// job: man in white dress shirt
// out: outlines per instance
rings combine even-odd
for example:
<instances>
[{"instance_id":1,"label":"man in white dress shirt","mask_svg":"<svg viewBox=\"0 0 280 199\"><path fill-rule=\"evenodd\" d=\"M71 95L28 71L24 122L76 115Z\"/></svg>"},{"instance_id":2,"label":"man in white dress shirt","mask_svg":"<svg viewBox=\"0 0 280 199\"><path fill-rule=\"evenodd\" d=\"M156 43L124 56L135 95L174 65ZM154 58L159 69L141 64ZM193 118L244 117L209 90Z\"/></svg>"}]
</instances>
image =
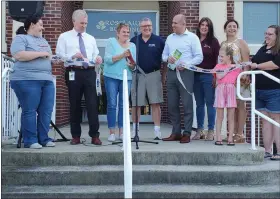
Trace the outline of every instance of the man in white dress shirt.
<instances>
[{"instance_id":1,"label":"man in white dress shirt","mask_svg":"<svg viewBox=\"0 0 280 199\"><path fill-rule=\"evenodd\" d=\"M66 68L65 76L66 84L68 87L70 106L70 125L72 137L70 144L75 145L80 144L81 128L81 101L83 95L85 96L86 106L89 124L89 135L92 139L91 143L97 145L101 145L102 143L99 138L98 101L96 90L96 74L94 65L102 63L102 59L99 55L98 57L99 51L97 47L95 38L85 32L87 27L88 19L87 13L83 10L75 10L72 16L74 27L72 30L63 33L59 36L56 49L56 54L66 60L64 64Z\"/></svg>"},{"instance_id":2,"label":"man in white dress shirt","mask_svg":"<svg viewBox=\"0 0 280 199\"><path fill-rule=\"evenodd\" d=\"M188 31L186 27L186 20L184 15L180 14L173 18L172 26L174 33L168 36L166 41L164 50L162 56L163 61L168 62L167 85L168 110L173 128L171 134L168 138L161 139L164 141L180 141L180 143L189 143L192 129L193 117L193 98L192 98L194 79L194 72L186 69L178 63L183 63L186 65L193 66L197 65L201 63L203 59L203 55L201 46L199 38L195 34ZM181 131L181 119L179 105L180 96L183 105L184 111L184 126L183 137ZM180 83L179 78L181 78L181 82Z\"/></svg>"}]
</instances>

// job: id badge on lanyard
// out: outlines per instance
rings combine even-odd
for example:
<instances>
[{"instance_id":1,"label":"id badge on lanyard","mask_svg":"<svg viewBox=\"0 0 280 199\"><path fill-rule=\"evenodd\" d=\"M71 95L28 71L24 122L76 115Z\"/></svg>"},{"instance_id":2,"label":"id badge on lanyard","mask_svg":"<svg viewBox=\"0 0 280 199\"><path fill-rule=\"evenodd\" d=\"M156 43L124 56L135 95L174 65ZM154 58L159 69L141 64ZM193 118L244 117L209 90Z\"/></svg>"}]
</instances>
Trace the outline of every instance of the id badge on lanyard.
<instances>
[{"instance_id":1,"label":"id badge on lanyard","mask_svg":"<svg viewBox=\"0 0 280 199\"><path fill-rule=\"evenodd\" d=\"M75 71L70 71L69 74L69 81L74 81L75 79Z\"/></svg>"}]
</instances>

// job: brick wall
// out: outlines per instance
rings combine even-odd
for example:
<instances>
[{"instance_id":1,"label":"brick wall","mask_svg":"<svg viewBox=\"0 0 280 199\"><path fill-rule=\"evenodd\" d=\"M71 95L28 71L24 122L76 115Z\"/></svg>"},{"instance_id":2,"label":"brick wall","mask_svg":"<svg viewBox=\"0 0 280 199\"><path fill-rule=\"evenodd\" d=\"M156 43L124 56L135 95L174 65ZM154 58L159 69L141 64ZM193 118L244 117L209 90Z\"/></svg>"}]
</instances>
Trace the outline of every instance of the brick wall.
<instances>
[{"instance_id":1,"label":"brick wall","mask_svg":"<svg viewBox=\"0 0 280 199\"><path fill-rule=\"evenodd\" d=\"M45 1L44 12L42 18L44 25L45 30L43 31L43 35L51 46L54 55L55 53L56 43L58 38L61 33L69 30L73 28L73 26L71 17L74 10L77 9L82 8L83 1ZM56 90L57 88L56 95L56 123L58 126L68 124L69 122L69 110L68 91L65 85L64 74L64 68L62 64L58 65L53 65L53 73L56 77L56 85L57 83ZM10 45L12 41L12 31L13 21L9 15L9 12L7 8L6 24L7 32L7 38L6 36L7 41L8 53L10 56Z\"/></svg>"},{"instance_id":2,"label":"brick wall","mask_svg":"<svg viewBox=\"0 0 280 199\"><path fill-rule=\"evenodd\" d=\"M8 3L6 3L6 35L7 51L7 55L10 56L11 56L10 52L10 48L12 40L13 23L13 19L9 16Z\"/></svg>"},{"instance_id":3,"label":"brick wall","mask_svg":"<svg viewBox=\"0 0 280 199\"><path fill-rule=\"evenodd\" d=\"M199 22L199 1L181 1L180 4L180 13L185 15L186 17L187 23L187 27L191 32L195 32L196 29Z\"/></svg>"},{"instance_id":4,"label":"brick wall","mask_svg":"<svg viewBox=\"0 0 280 199\"><path fill-rule=\"evenodd\" d=\"M227 19L233 19L234 17L234 1L227 1Z\"/></svg>"}]
</instances>

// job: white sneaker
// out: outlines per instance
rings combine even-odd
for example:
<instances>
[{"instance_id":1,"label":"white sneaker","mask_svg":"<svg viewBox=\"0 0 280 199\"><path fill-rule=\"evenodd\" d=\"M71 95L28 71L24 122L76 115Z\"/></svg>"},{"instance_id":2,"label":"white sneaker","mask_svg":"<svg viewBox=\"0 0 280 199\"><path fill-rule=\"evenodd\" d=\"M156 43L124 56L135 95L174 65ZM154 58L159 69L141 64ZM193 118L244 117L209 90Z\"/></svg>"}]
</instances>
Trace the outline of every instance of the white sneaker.
<instances>
[{"instance_id":1,"label":"white sneaker","mask_svg":"<svg viewBox=\"0 0 280 199\"><path fill-rule=\"evenodd\" d=\"M47 147L55 147L55 143L51 141L50 141L44 146Z\"/></svg>"},{"instance_id":2,"label":"white sneaker","mask_svg":"<svg viewBox=\"0 0 280 199\"><path fill-rule=\"evenodd\" d=\"M116 140L115 134L110 134L108 138L108 141L113 142L117 141Z\"/></svg>"},{"instance_id":3,"label":"white sneaker","mask_svg":"<svg viewBox=\"0 0 280 199\"><path fill-rule=\"evenodd\" d=\"M161 140L162 139L161 136L161 132L159 131L154 131L155 136L154 140Z\"/></svg>"},{"instance_id":4,"label":"white sneaker","mask_svg":"<svg viewBox=\"0 0 280 199\"><path fill-rule=\"evenodd\" d=\"M135 136L135 132L133 130L131 133L131 138L134 138Z\"/></svg>"},{"instance_id":5,"label":"white sneaker","mask_svg":"<svg viewBox=\"0 0 280 199\"><path fill-rule=\"evenodd\" d=\"M119 135L119 140L122 141L123 141L123 134Z\"/></svg>"},{"instance_id":6,"label":"white sneaker","mask_svg":"<svg viewBox=\"0 0 280 199\"><path fill-rule=\"evenodd\" d=\"M31 144L29 148L34 149L41 149L42 147L43 146L38 143L34 143L32 144Z\"/></svg>"}]
</instances>

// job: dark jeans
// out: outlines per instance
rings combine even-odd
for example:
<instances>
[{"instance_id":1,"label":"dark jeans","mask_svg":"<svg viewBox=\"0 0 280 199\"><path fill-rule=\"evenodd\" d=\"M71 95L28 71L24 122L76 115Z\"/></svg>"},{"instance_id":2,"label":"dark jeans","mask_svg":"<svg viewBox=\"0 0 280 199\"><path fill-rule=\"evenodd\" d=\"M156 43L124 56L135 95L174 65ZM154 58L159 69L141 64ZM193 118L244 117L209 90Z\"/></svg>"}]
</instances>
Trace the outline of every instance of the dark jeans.
<instances>
[{"instance_id":1,"label":"dark jeans","mask_svg":"<svg viewBox=\"0 0 280 199\"><path fill-rule=\"evenodd\" d=\"M81 137L81 125L80 125L82 118L81 99L84 94L85 99L88 119L89 125L89 137L99 137L99 131L98 133L99 128L98 109L98 98L96 92L96 73L94 69L72 69L75 73L75 80L71 81L69 79L69 73L70 69L67 69L65 75L66 84L68 87L69 98L70 104L70 125L72 137Z\"/></svg>"},{"instance_id":2,"label":"dark jeans","mask_svg":"<svg viewBox=\"0 0 280 199\"><path fill-rule=\"evenodd\" d=\"M212 74L198 73L196 71L194 79L194 94L196 102L197 127L199 129L204 129L205 108L205 103L207 107L208 125L208 130L214 130L216 111L214 107L213 108L215 97L215 88L212 86L213 76Z\"/></svg>"},{"instance_id":3,"label":"dark jeans","mask_svg":"<svg viewBox=\"0 0 280 199\"><path fill-rule=\"evenodd\" d=\"M24 143L24 147L30 147L30 145L35 143L39 143L44 146L50 141L52 141L52 139L48 137L49 128L54 104L54 85L52 81L38 80L19 80L15 81L11 81L11 86L15 93L19 101L20 105L22 109L21 122L21 130L23 138Z\"/></svg>"}]
</instances>

